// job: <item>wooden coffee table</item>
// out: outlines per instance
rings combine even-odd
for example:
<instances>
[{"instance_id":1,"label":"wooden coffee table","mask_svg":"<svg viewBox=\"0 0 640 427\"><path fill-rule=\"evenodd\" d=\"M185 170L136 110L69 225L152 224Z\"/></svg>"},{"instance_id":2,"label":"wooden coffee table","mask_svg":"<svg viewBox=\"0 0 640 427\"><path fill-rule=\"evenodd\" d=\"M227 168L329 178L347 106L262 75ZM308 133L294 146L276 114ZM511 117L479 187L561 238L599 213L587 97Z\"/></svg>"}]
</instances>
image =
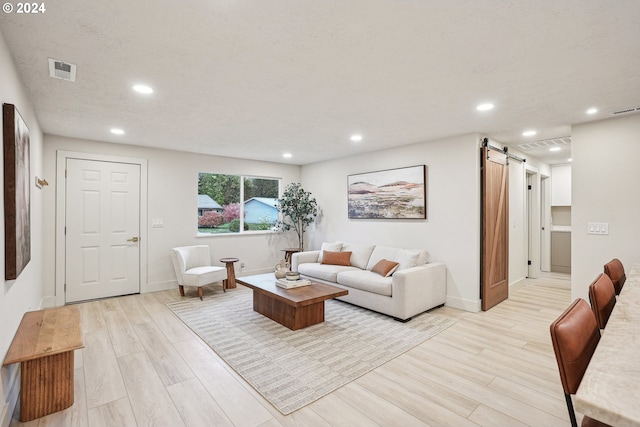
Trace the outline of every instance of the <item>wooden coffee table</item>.
<instances>
[{"instance_id":1,"label":"wooden coffee table","mask_svg":"<svg viewBox=\"0 0 640 427\"><path fill-rule=\"evenodd\" d=\"M236 282L253 289L253 310L293 330L297 330L305 327L324 322L324 301L330 299L341 296L348 295L348 291L341 288L312 281L309 286L291 289L281 288L275 285L276 280L273 273L236 278Z\"/></svg>"}]
</instances>

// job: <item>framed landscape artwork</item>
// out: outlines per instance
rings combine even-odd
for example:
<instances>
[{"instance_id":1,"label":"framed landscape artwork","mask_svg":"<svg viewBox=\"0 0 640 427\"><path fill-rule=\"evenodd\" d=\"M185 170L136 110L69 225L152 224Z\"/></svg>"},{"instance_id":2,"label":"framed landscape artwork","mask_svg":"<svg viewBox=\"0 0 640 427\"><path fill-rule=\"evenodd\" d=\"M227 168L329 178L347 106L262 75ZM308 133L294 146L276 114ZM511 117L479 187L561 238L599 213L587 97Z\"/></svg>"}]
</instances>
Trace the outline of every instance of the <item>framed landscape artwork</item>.
<instances>
[{"instance_id":1,"label":"framed landscape artwork","mask_svg":"<svg viewBox=\"0 0 640 427\"><path fill-rule=\"evenodd\" d=\"M28 128L14 105L10 104L3 104L3 111L4 177L5 240L5 280L16 279L30 260L30 192L29 188L30 176L30 144Z\"/></svg>"},{"instance_id":2,"label":"framed landscape artwork","mask_svg":"<svg viewBox=\"0 0 640 427\"><path fill-rule=\"evenodd\" d=\"M348 176L348 218L353 219L426 219L426 165L417 166L358 174Z\"/></svg>"}]
</instances>

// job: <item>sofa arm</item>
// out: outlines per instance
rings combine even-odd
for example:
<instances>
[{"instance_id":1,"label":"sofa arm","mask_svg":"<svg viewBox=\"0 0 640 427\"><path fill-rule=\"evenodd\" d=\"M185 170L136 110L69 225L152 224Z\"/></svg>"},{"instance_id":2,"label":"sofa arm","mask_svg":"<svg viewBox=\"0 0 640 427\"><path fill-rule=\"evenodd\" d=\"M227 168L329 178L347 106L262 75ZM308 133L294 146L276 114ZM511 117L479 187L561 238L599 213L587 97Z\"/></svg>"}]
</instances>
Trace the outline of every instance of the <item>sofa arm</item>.
<instances>
[{"instance_id":1,"label":"sofa arm","mask_svg":"<svg viewBox=\"0 0 640 427\"><path fill-rule=\"evenodd\" d=\"M392 275L392 296L395 304L401 304L395 308L405 314L399 318L407 318L437 306L445 303L446 299L446 267L443 263L434 262L428 264L397 271Z\"/></svg>"},{"instance_id":2,"label":"sofa arm","mask_svg":"<svg viewBox=\"0 0 640 427\"><path fill-rule=\"evenodd\" d=\"M298 271L298 265L305 263L314 263L318 262L318 260L320 253L320 249L315 251L308 251L293 253L292 256L291 267L291 271Z\"/></svg>"}]
</instances>

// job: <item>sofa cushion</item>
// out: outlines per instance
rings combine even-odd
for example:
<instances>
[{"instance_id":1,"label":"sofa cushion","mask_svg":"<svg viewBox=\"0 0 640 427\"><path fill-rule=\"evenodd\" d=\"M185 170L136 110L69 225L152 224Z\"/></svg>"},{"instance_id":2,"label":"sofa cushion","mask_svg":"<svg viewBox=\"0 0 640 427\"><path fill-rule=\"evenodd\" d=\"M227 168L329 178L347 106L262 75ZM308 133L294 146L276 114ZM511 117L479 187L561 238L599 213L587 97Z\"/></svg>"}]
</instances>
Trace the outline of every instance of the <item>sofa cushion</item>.
<instances>
[{"instance_id":1,"label":"sofa cushion","mask_svg":"<svg viewBox=\"0 0 640 427\"><path fill-rule=\"evenodd\" d=\"M399 263L398 270L402 270L416 266L426 264L425 258L426 260L426 251L410 250L402 249L398 251L397 256L394 260Z\"/></svg>"},{"instance_id":2,"label":"sofa cushion","mask_svg":"<svg viewBox=\"0 0 640 427\"><path fill-rule=\"evenodd\" d=\"M366 270L354 270L352 271L345 271L337 274L337 283L341 285L386 296L392 296L392 277L383 277L376 273Z\"/></svg>"},{"instance_id":3,"label":"sofa cushion","mask_svg":"<svg viewBox=\"0 0 640 427\"><path fill-rule=\"evenodd\" d=\"M417 252L418 254L418 260L417 265L423 265L428 263L429 261L429 255L427 251L423 249L404 249L410 252Z\"/></svg>"},{"instance_id":4,"label":"sofa cushion","mask_svg":"<svg viewBox=\"0 0 640 427\"><path fill-rule=\"evenodd\" d=\"M215 266L202 266L200 267L194 267L184 272L182 276L181 284L185 286L198 286L198 287L214 283L227 279L227 272L225 267Z\"/></svg>"},{"instance_id":5,"label":"sofa cushion","mask_svg":"<svg viewBox=\"0 0 640 427\"><path fill-rule=\"evenodd\" d=\"M350 261L352 253L350 252L341 252L323 251L323 258L320 264L326 264L347 266L351 265Z\"/></svg>"},{"instance_id":6,"label":"sofa cushion","mask_svg":"<svg viewBox=\"0 0 640 427\"><path fill-rule=\"evenodd\" d=\"M322 262L323 256L323 251L330 251L337 252L341 251L343 243L341 242L330 243L324 242L321 247L318 262Z\"/></svg>"},{"instance_id":7,"label":"sofa cushion","mask_svg":"<svg viewBox=\"0 0 640 427\"><path fill-rule=\"evenodd\" d=\"M351 257L351 265L358 268L362 269L366 269L371 255L375 247L374 245L352 244L348 243L344 243L341 251L348 251L352 252Z\"/></svg>"},{"instance_id":8,"label":"sofa cushion","mask_svg":"<svg viewBox=\"0 0 640 427\"><path fill-rule=\"evenodd\" d=\"M357 268L349 266L343 266L315 263L303 263L298 266L298 271L303 275L307 277L314 278L331 282L337 283L337 274L348 271L359 271Z\"/></svg>"},{"instance_id":9,"label":"sofa cushion","mask_svg":"<svg viewBox=\"0 0 640 427\"><path fill-rule=\"evenodd\" d=\"M368 263L366 269L371 270L379 261L383 259L390 260L396 260L397 254L400 250L399 248L396 248L384 246L376 246L373 251L371 255Z\"/></svg>"},{"instance_id":10,"label":"sofa cushion","mask_svg":"<svg viewBox=\"0 0 640 427\"><path fill-rule=\"evenodd\" d=\"M384 277L390 277L397 268L399 263L382 259L370 270L373 272L379 274Z\"/></svg>"}]
</instances>

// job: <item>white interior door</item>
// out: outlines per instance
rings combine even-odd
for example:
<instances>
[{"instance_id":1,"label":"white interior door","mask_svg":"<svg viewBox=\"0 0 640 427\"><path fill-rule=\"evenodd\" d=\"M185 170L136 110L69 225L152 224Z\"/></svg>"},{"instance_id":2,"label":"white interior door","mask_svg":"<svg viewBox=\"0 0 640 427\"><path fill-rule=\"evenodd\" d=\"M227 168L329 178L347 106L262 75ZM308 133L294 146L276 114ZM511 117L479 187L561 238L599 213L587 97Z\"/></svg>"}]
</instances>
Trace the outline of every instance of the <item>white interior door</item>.
<instances>
[{"instance_id":1,"label":"white interior door","mask_svg":"<svg viewBox=\"0 0 640 427\"><path fill-rule=\"evenodd\" d=\"M551 207L551 193L550 178L543 176L541 182L541 209L540 213L541 219L541 230L540 234L541 246L540 244L541 252L541 271L546 272L551 272L551 213L550 215Z\"/></svg>"},{"instance_id":2,"label":"white interior door","mask_svg":"<svg viewBox=\"0 0 640 427\"><path fill-rule=\"evenodd\" d=\"M140 292L140 250L139 246L140 216L140 165L134 164L69 158L66 162L65 241L65 275L66 303Z\"/></svg>"},{"instance_id":3,"label":"white interior door","mask_svg":"<svg viewBox=\"0 0 640 427\"><path fill-rule=\"evenodd\" d=\"M526 199L527 207L526 211L527 219L527 226L526 231L527 237L528 259L528 267L527 278L538 278L540 274L540 199L541 195L540 192L538 174L533 171L527 170L527 195Z\"/></svg>"}]
</instances>

